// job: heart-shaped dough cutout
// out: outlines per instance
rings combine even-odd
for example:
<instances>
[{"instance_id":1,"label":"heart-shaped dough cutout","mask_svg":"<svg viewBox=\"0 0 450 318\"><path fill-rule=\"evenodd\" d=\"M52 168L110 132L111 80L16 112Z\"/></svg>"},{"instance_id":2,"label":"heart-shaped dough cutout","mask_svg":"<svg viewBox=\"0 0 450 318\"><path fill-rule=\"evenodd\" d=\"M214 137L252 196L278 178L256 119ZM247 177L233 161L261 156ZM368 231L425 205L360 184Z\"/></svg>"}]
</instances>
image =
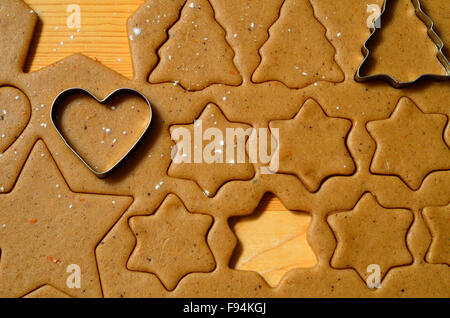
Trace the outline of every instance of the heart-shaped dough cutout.
<instances>
[{"instance_id":1,"label":"heart-shaped dough cutout","mask_svg":"<svg viewBox=\"0 0 450 318\"><path fill-rule=\"evenodd\" d=\"M65 142L69 147L95 175L101 178L106 176L126 157L142 138L149 128L152 117L151 105L147 98L137 91L127 88L117 89L102 101L89 92L79 88L74 88L62 92L54 101L51 113L53 124Z\"/></svg>"},{"instance_id":2,"label":"heart-shaped dough cutout","mask_svg":"<svg viewBox=\"0 0 450 318\"><path fill-rule=\"evenodd\" d=\"M2 153L8 149L16 140L25 128L29 121L31 114L31 110L30 103L26 95L16 88L9 86L0 87L0 153Z\"/></svg>"}]
</instances>

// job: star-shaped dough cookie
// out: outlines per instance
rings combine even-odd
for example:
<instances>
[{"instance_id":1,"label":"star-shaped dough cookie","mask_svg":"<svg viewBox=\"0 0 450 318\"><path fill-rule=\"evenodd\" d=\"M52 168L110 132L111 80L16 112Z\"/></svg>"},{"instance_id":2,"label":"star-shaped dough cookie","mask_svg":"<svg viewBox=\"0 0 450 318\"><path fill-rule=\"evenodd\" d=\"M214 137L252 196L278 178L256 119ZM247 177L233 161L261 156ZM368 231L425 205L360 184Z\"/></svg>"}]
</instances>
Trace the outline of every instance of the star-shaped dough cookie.
<instances>
[{"instance_id":1,"label":"star-shaped dough cookie","mask_svg":"<svg viewBox=\"0 0 450 318\"><path fill-rule=\"evenodd\" d=\"M337 247L332 259L331 265L337 269L354 268L364 280L373 272L367 270L370 265L374 264L380 266L381 278L385 278L384 277L391 267L409 264L412 262L412 257L407 248L406 243L406 234L413 219L413 215L411 211L404 209L388 209L381 206L372 194L367 193L362 197L353 210L333 214L328 217L328 221L337 239Z\"/></svg>"},{"instance_id":2,"label":"star-shaped dough cookie","mask_svg":"<svg viewBox=\"0 0 450 318\"><path fill-rule=\"evenodd\" d=\"M324 179L332 175L350 175L354 170L354 163L345 145L345 138L351 126L351 122L345 119L328 117L314 100L309 99L302 107L299 113L291 120L272 121L270 124L271 129L279 128L279 167L278 172L295 174L301 179L309 191L316 191Z\"/></svg>"},{"instance_id":3,"label":"star-shaped dough cookie","mask_svg":"<svg viewBox=\"0 0 450 318\"><path fill-rule=\"evenodd\" d=\"M450 204L442 207L428 207L424 209L423 214L427 224L430 228L432 237L432 241L429 252L427 254L426 258L429 263L447 263L450 267Z\"/></svg>"},{"instance_id":4,"label":"star-shaped dough cookie","mask_svg":"<svg viewBox=\"0 0 450 318\"><path fill-rule=\"evenodd\" d=\"M443 134L447 121L446 115L437 114L424 114L409 98L402 98L390 118L388 119L370 122L367 125L368 130L375 140L377 144L377 148L371 168L372 172L380 174L391 175L397 175L413 189L415 190L419 188L425 176L432 171L450 169L450 150L443 138Z\"/></svg>"},{"instance_id":5,"label":"star-shaped dough cookie","mask_svg":"<svg viewBox=\"0 0 450 318\"><path fill-rule=\"evenodd\" d=\"M208 272L214 270L215 262L211 252L206 243L206 236L213 219L206 215L189 213L183 204L177 196L170 193L154 215L132 217L129 222L131 228L137 239L137 244L126 266L131 270L151 272L156 274L168 290L173 290L181 278L192 272Z\"/></svg>"},{"instance_id":6,"label":"star-shaped dough cookie","mask_svg":"<svg viewBox=\"0 0 450 318\"><path fill-rule=\"evenodd\" d=\"M174 177L192 180L196 181L207 196L214 196L219 188L226 182L232 180L247 180L252 178L255 174L253 166L249 161L245 148L246 137L238 138L233 138L233 154L229 154L233 159L228 159L227 148L227 129L242 129L242 132L246 132L251 126L230 122L224 115L217 106L213 104L209 104L204 110L198 119L194 124L188 125L175 125L170 128L172 136L179 135L175 132L180 129L188 129L190 136L191 151L189 155L186 150L179 147L174 147L174 156L178 156L182 160L186 159L185 162L177 162L173 161L169 168L168 172L169 176ZM200 138L207 137L208 133L212 129L219 129L221 137L211 137L211 140L203 140L201 147L196 140L194 130L198 128ZM195 153L196 149L201 149L201 155L200 162L195 163ZM208 163L208 157L218 158L214 162ZM210 148L211 142L215 143L216 147Z\"/></svg>"},{"instance_id":7,"label":"star-shaped dough cookie","mask_svg":"<svg viewBox=\"0 0 450 318\"><path fill-rule=\"evenodd\" d=\"M46 147L42 141L38 141L34 147L13 190L9 193L0 194L0 247L1 251L0 270L0 297L15 297L22 296L44 285L48 284L69 295L76 297L101 297L102 295L94 250L102 238L125 211L132 201L131 197L74 193L69 188ZM80 288L69 288L68 280L73 272L67 272L70 264L79 265Z\"/></svg>"}]
</instances>

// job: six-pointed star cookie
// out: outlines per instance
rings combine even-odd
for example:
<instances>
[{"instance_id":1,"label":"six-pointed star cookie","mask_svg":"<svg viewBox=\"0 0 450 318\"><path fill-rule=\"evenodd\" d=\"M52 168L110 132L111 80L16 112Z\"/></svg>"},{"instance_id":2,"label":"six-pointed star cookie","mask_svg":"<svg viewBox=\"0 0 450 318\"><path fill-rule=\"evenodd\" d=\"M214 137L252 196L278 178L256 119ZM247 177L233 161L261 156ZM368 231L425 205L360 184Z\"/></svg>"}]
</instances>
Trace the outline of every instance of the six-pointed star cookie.
<instances>
[{"instance_id":1,"label":"six-pointed star cookie","mask_svg":"<svg viewBox=\"0 0 450 318\"><path fill-rule=\"evenodd\" d=\"M450 267L450 204L442 207L428 207L424 209L423 214L427 224L430 228L432 236L432 241L429 252L426 257L427 261L431 263L447 263Z\"/></svg>"},{"instance_id":2,"label":"six-pointed star cookie","mask_svg":"<svg viewBox=\"0 0 450 318\"><path fill-rule=\"evenodd\" d=\"M192 272L208 272L214 270L215 262L211 252L205 241L206 236L212 221L211 217L206 215L189 213L178 197L170 193L154 215L148 216L137 216L130 219L129 224L137 239L137 244L126 266L131 270L151 272L156 274L168 290L173 290L181 278Z\"/></svg>"},{"instance_id":3,"label":"six-pointed star cookie","mask_svg":"<svg viewBox=\"0 0 450 318\"><path fill-rule=\"evenodd\" d=\"M44 285L49 284L69 295L79 297L98 297L102 295L94 250L101 239L125 211L132 201L131 197L74 193L69 188L46 147L42 141L38 141L34 147L12 192L0 195L0 247L1 251L0 268L0 297L17 297L28 293ZM69 288L67 281L71 274L66 271L71 263L79 266L81 288Z\"/></svg>"},{"instance_id":4,"label":"six-pointed star cookie","mask_svg":"<svg viewBox=\"0 0 450 318\"><path fill-rule=\"evenodd\" d=\"M371 168L372 172L382 174L390 175L394 174L403 179L411 188L415 190L419 188L425 176L432 171L450 169L450 150L443 138L443 132L447 123L447 119L445 115L437 114L424 114L409 98L402 98L394 112L389 119L370 122L366 125L369 131L377 143L377 148Z\"/></svg>"},{"instance_id":5,"label":"six-pointed star cookie","mask_svg":"<svg viewBox=\"0 0 450 318\"><path fill-rule=\"evenodd\" d=\"M226 182L232 180L247 180L252 178L255 174L253 166L249 162L245 149L245 143L247 138L244 133L251 127L244 124L230 122L224 115L217 106L213 104L209 104L195 123L190 125L177 125L170 128L173 139L180 139L175 148L175 153L174 158L178 157L179 161L174 160L169 168L168 174L172 177L194 180L202 189L207 196L214 196L219 188ZM239 128L241 133L239 137L233 136L229 131L234 130L237 134ZM186 140L189 140L189 144L185 144ZM201 138L206 139L201 142ZM184 148L180 145L186 145Z\"/></svg>"},{"instance_id":6,"label":"six-pointed star cookie","mask_svg":"<svg viewBox=\"0 0 450 318\"><path fill-rule=\"evenodd\" d=\"M367 193L362 197L353 210L333 214L328 217L328 221L335 234L337 241L337 247L332 259L331 265L335 268L352 268L356 270L362 278L366 279L371 272L368 273L368 266L374 264L379 266L381 271L381 278L384 277L391 267L409 264L413 259L407 248L406 243L406 234L413 219L413 215L411 211L404 209L388 209L381 206L376 200L372 194Z\"/></svg>"},{"instance_id":7,"label":"six-pointed star cookie","mask_svg":"<svg viewBox=\"0 0 450 318\"><path fill-rule=\"evenodd\" d=\"M345 138L351 126L351 122L345 119L328 117L314 100L308 99L305 103L295 118L290 120L273 121L269 124L272 131L275 127L279 129L279 167L278 172L295 174L301 179L309 191L316 191L325 178L332 175L350 175L354 170L354 163L345 145Z\"/></svg>"}]
</instances>

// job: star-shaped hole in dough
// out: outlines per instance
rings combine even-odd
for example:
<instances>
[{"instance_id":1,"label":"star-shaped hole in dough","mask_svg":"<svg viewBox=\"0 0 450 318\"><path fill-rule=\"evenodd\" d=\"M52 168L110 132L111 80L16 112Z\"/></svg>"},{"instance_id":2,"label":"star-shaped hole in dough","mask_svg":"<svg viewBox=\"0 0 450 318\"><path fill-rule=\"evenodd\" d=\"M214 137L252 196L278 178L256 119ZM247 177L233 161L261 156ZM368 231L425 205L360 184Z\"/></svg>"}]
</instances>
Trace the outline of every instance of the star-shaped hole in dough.
<instances>
[{"instance_id":1,"label":"star-shaped hole in dough","mask_svg":"<svg viewBox=\"0 0 450 318\"><path fill-rule=\"evenodd\" d=\"M98 297L102 295L94 251L99 242L132 202L131 197L75 193L70 190L43 142L39 140L34 147L12 192L0 195L0 247L1 251L0 274L0 297L21 296L39 287L48 284L69 295L77 297ZM71 274L66 271L71 264L79 265L80 288L69 288L67 281Z\"/></svg>"},{"instance_id":2,"label":"star-shaped hole in dough","mask_svg":"<svg viewBox=\"0 0 450 318\"><path fill-rule=\"evenodd\" d=\"M349 211L340 212L330 215L327 220L331 227L337 239L337 247L330 264L335 268L341 269L354 268L365 281L373 272L369 268L370 265L378 265L380 269L380 281L392 267L406 265L412 263L412 257L407 248L406 243L406 234L413 220L413 215L411 211L406 209L387 209L380 205L372 194L368 193L362 197L353 210Z\"/></svg>"},{"instance_id":3,"label":"star-shaped hole in dough","mask_svg":"<svg viewBox=\"0 0 450 318\"><path fill-rule=\"evenodd\" d=\"M419 188L425 176L433 171L450 169L450 150L443 139L443 135L447 120L446 115L436 114L425 114L409 98L402 98L393 113L389 119L375 121L367 123L367 127L377 144L377 149L371 167L373 173L388 175L397 175L409 186L416 191Z\"/></svg>"},{"instance_id":4,"label":"star-shaped hole in dough","mask_svg":"<svg viewBox=\"0 0 450 318\"><path fill-rule=\"evenodd\" d=\"M423 214L432 234L432 242L429 251L426 256L427 263L440 264L444 263L450 265L450 204L442 207L428 207L424 209Z\"/></svg>"},{"instance_id":5,"label":"star-shaped hole in dough","mask_svg":"<svg viewBox=\"0 0 450 318\"><path fill-rule=\"evenodd\" d=\"M276 80L291 88L301 88L320 81L339 82L344 81L344 75L340 68L334 60L335 50L327 38L325 28L316 18L314 10L309 0L285 0L282 5L279 19L273 23L269 30L269 38L260 49L261 61L252 78L257 83Z\"/></svg>"},{"instance_id":6,"label":"star-shaped hole in dough","mask_svg":"<svg viewBox=\"0 0 450 318\"><path fill-rule=\"evenodd\" d=\"M206 215L189 213L177 196L169 194L153 216L134 216L129 220L129 224L136 238L137 242L128 262L128 270L143 271L156 274L168 290L173 290L183 276L193 272L210 272L215 268L215 262L213 256L206 242L206 236L212 222L212 218Z\"/></svg>"},{"instance_id":7,"label":"star-shaped hole in dough","mask_svg":"<svg viewBox=\"0 0 450 318\"><path fill-rule=\"evenodd\" d=\"M286 209L284 205L275 195L267 193L262 199L259 205L251 215L233 217L229 219L229 223L238 240L230 265L233 269L258 272L267 282L271 286L276 288L286 273L293 269L300 268L313 268L317 263L317 258L307 240L307 234L311 224L312 217L305 212Z\"/></svg>"},{"instance_id":8,"label":"star-shaped hole in dough","mask_svg":"<svg viewBox=\"0 0 450 318\"><path fill-rule=\"evenodd\" d=\"M353 173L355 168L354 163L345 145L345 140L351 126L351 122L345 119L328 117L314 100L310 99L305 102L297 115L292 120L281 120L269 122L271 130L279 128L279 167L278 172L295 174L305 185L309 191L316 191L324 179L333 175L349 175Z\"/></svg>"},{"instance_id":9,"label":"star-shaped hole in dough","mask_svg":"<svg viewBox=\"0 0 450 318\"><path fill-rule=\"evenodd\" d=\"M228 181L233 180L249 180L254 176L255 172L246 152L245 145L251 127L244 124L230 122L224 115L217 106L213 104L209 104L204 110L198 119L194 124L188 125L176 125L169 128L173 137L179 133L183 128L190 135L185 137L190 140L190 154L187 144L184 150L179 143L186 141L183 136L174 148L174 152L173 157L178 156L182 162L173 161L170 166L167 174L172 177L194 180L202 189L207 196L214 196L219 188ZM221 135L213 136L209 141L208 132L213 129ZM233 129L237 134L241 128L241 137L231 136L230 129ZM195 152L201 150L200 162L196 162ZM201 146L196 138L204 138ZM232 143L227 143L227 137L232 138ZM209 158L215 162L208 162ZM243 134L248 131L247 137ZM232 153L228 154L228 148ZM200 133L195 133L195 130Z\"/></svg>"}]
</instances>

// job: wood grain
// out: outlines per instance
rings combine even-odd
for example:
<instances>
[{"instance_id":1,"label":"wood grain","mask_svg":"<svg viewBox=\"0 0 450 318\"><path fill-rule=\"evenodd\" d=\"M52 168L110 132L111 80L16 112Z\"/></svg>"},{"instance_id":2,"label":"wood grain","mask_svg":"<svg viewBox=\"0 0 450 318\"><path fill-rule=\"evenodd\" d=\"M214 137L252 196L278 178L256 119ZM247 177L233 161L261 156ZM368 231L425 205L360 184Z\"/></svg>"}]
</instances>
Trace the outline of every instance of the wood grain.
<instances>
[{"instance_id":1,"label":"wood grain","mask_svg":"<svg viewBox=\"0 0 450 318\"><path fill-rule=\"evenodd\" d=\"M128 17L144 2L140 0L122 0L118 1L108 0L74 0L24 0L28 5L37 12L40 18L26 70L31 71L37 70L74 53L82 53L97 60L127 77L132 78L132 65L128 45L128 38L126 24ZM70 29L66 22L69 15L66 8L71 4L78 4L81 10L81 25L79 29Z\"/></svg>"},{"instance_id":2,"label":"wood grain","mask_svg":"<svg viewBox=\"0 0 450 318\"><path fill-rule=\"evenodd\" d=\"M66 10L68 5L73 4L74 0L24 0L28 5L37 12L40 18L26 67L25 71L34 71L58 61L74 53L82 53L101 62L108 67L127 77L132 79L133 71L128 45L128 37L126 27L126 19L145 1L139 0L122 0L118 1L110 0L78 0L74 2L81 7L81 25L79 29L71 29L67 26L66 21L69 14ZM231 266L244 270L252 270L260 273L270 285L275 286L286 272L293 268L312 267L316 262L316 258L306 240L306 232L311 220L310 216L303 213L295 213L287 210L274 195L266 195L255 212L252 216L234 219L231 224L239 240L238 246L233 256Z\"/></svg>"},{"instance_id":3,"label":"wood grain","mask_svg":"<svg viewBox=\"0 0 450 318\"><path fill-rule=\"evenodd\" d=\"M311 217L307 213L289 211L283 205L273 194L266 194L252 215L243 217L238 217L231 219L230 224L233 230L238 237L239 243L234 253L231 266L238 269L258 271L271 286L276 286L284 274L289 270L295 268L307 268L312 267L318 262L311 248L307 242L307 231L311 221Z\"/></svg>"}]
</instances>

